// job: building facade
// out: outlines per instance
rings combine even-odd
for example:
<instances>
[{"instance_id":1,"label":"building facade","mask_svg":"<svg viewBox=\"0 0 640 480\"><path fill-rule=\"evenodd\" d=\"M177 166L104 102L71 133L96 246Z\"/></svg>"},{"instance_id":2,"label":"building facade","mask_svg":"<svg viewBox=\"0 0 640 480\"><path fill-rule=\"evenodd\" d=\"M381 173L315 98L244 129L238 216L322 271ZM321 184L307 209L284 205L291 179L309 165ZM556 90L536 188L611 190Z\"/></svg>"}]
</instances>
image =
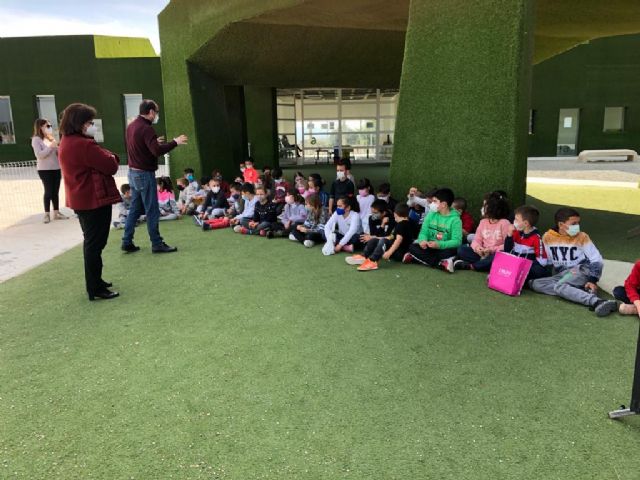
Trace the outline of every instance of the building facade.
<instances>
[{"instance_id":1,"label":"building facade","mask_svg":"<svg viewBox=\"0 0 640 480\"><path fill-rule=\"evenodd\" d=\"M97 124L101 130L101 135L97 140L108 149L120 155L121 161L127 161L123 135L128 121L136 116L141 98L153 98L162 103L163 94L160 61L148 39L96 36L56 36L52 37L0 38L0 162L26 161L35 159L30 145L35 118L44 117L53 123L56 134L59 117L66 105L77 102L93 105L98 111ZM164 122L161 114L161 122L156 126L160 135L164 133Z\"/></svg>"}]
</instances>

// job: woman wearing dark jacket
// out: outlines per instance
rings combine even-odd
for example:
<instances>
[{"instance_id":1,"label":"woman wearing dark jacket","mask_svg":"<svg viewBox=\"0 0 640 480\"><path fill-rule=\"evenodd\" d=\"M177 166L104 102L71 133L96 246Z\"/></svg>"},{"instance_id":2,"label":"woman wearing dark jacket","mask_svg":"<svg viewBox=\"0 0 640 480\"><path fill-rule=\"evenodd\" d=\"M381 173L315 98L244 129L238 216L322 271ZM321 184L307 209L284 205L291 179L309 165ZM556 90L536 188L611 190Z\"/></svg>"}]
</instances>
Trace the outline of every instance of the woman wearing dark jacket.
<instances>
[{"instance_id":1,"label":"woman wearing dark jacket","mask_svg":"<svg viewBox=\"0 0 640 480\"><path fill-rule=\"evenodd\" d=\"M109 299L117 297L118 293L108 289L111 285L102 279L102 261L101 254L108 240L112 211L112 205L121 201L113 176L118 170L119 161L116 155L98 145L93 137L97 133L93 121L98 113L93 107L79 103L75 103L68 106L64 111L60 126L61 140L58 154L65 186L67 207L74 209L79 218L84 237L84 261L86 288L90 301L96 298Z\"/></svg>"}]
</instances>

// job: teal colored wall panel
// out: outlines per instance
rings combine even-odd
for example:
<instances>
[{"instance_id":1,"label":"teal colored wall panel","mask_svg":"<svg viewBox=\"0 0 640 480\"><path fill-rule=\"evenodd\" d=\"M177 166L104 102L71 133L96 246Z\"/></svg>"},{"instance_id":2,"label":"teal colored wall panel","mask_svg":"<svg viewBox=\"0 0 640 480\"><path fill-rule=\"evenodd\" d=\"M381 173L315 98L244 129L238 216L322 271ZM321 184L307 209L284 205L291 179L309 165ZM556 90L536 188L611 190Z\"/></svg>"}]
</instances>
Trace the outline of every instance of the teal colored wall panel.
<instances>
[{"instance_id":1,"label":"teal colored wall panel","mask_svg":"<svg viewBox=\"0 0 640 480\"><path fill-rule=\"evenodd\" d=\"M516 203L524 201L525 191L527 144L527 130L531 67L533 12L530 1L488 0L471 4L465 0L414 0L411 4L402 74L391 177L395 191L403 191L413 184L421 187L450 186L457 195L465 196L475 208L485 192L500 188L507 191Z\"/></svg>"}]
</instances>

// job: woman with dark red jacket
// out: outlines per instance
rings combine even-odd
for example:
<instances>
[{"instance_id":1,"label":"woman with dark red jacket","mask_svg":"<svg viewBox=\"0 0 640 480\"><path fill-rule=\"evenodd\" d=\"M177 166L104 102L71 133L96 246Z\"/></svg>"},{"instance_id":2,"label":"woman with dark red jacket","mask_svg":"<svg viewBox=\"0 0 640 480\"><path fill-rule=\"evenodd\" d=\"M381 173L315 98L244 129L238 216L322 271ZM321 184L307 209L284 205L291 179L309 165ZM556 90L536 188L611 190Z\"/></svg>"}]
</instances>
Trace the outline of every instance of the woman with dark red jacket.
<instances>
[{"instance_id":1,"label":"woman with dark red jacket","mask_svg":"<svg viewBox=\"0 0 640 480\"><path fill-rule=\"evenodd\" d=\"M64 110L60 126L61 140L58 154L65 186L67 207L74 209L79 218L84 237L84 261L86 288L90 301L96 298L109 299L117 297L120 293L108 290L111 284L102 279L102 262L101 253L107 243L112 215L112 205L121 201L113 176L118 170L119 161L116 155L98 145L93 137L97 131L93 121L98 113L93 107L75 102Z\"/></svg>"}]
</instances>

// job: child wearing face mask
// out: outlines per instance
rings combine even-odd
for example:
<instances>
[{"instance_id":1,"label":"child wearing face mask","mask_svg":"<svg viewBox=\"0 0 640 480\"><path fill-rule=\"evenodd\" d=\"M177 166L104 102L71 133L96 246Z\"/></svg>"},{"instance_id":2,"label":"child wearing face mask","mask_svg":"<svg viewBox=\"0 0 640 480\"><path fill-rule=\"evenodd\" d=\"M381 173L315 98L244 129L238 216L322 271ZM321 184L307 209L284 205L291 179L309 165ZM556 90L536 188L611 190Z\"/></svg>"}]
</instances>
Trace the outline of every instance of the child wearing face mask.
<instances>
[{"instance_id":1,"label":"child wearing face mask","mask_svg":"<svg viewBox=\"0 0 640 480\"><path fill-rule=\"evenodd\" d=\"M282 190L286 192L290 189L290 185L283 176L283 172L281 168L277 167L272 170L272 173L274 190Z\"/></svg>"},{"instance_id":2,"label":"child wearing face mask","mask_svg":"<svg viewBox=\"0 0 640 480\"><path fill-rule=\"evenodd\" d=\"M244 163L244 172L241 167L241 170L243 174L243 178L245 183L250 183L254 184L258 181L259 175L258 171L254 167L253 157L249 157Z\"/></svg>"},{"instance_id":3,"label":"child wearing face mask","mask_svg":"<svg viewBox=\"0 0 640 480\"><path fill-rule=\"evenodd\" d=\"M459 213L451 208L454 198L453 190L447 188L437 189L433 194L433 200L429 205L429 212L424 221L416 242L411 245L408 252L403 257L403 263L411 263L415 262L426 266L435 267L442 266L447 262L452 262L462 241L462 227Z\"/></svg>"},{"instance_id":4,"label":"child wearing face mask","mask_svg":"<svg viewBox=\"0 0 640 480\"><path fill-rule=\"evenodd\" d=\"M506 218L509 214L509 207L504 199L497 197L490 197L485 205L485 217L480 222L476 230L476 234L470 245L463 245L459 247L457 254L459 259L452 262L447 262L445 266L447 270L452 273L455 269L470 270L485 272L490 270L496 252L504 250L505 239L511 230L511 224Z\"/></svg>"},{"instance_id":5,"label":"child wearing face mask","mask_svg":"<svg viewBox=\"0 0 640 480\"><path fill-rule=\"evenodd\" d=\"M360 236L362 233L362 226L358 210L358 204L354 197L349 197L339 198L336 203L336 209L328 221L325 226L325 238L331 239L334 246L334 253L342 251L350 253L361 247Z\"/></svg>"},{"instance_id":6,"label":"child wearing face mask","mask_svg":"<svg viewBox=\"0 0 640 480\"><path fill-rule=\"evenodd\" d=\"M359 207L361 220L365 233L368 233L368 218L371 212L371 206L376 198L373 194L373 188L369 180L363 177L358 183L358 193L356 197Z\"/></svg>"},{"instance_id":7,"label":"child wearing face mask","mask_svg":"<svg viewBox=\"0 0 640 480\"><path fill-rule=\"evenodd\" d=\"M193 199L197 192L197 189L192 186L186 178L181 177L176 180L177 189L180 191L177 203L181 215L191 215L196 211L196 206Z\"/></svg>"},{"instance_id":8,"label":"child wearing face mask","mask_svg":"<svg viewBox=\"0 0 640 480\"><path fill-rule=\"evenodd\" d=\"M575 210L568 207L562 207L555 214L556 227L546 232L543 237L543 242L547 257L553 268L553 276L537 279L530 282L530 286L534 291L549 295L558 296L572 302L588 306L600 317L604 317L617 310L618 306L616 301L600 299L597 295L597 283L601 276L603 268L603 259L600 253L587 234L580 231L580 214Z\"/></svg>"},{"instance_id":9,"label":"child wearing face mask","mask_svg":"<svg viewBox=\"0 0 640 480\"><path fill-rule=\"evenodd\" d=\"M467 202L465 198L459 197L454 200L453 208L459 212L462 224L463 232L463 240L467 238L468 235L475 232L476 228L475 221L467 209Z\"/></svg>"},{"instance_id":10,"label":"child wearing face mask","mask_svg":"<svg viewBox=\"0 0 640 480\"><path fill-rule=\"evenodd\" d=\"M389 209L388 204L383 200L376 199L372 204L370 208L370 214L366 220L363 220L363 233L360 239L363 244L367 243L371 238L384 238L391 234L395 224L393 214Z\"/></svg>"},{"instance_id":11,"label":"child wearing face mask","mask_svg":"<svg viewBox=\"0 0 640 480\"><path fill-rule=\"evenodd\" d=\"M354 197L355 193L355 185L347 176L347 168L345 164L341 159L336 164L336 178L333 182L330 190L328 207L330 212L333 212L338 198L350 197Z\"/></svg>"},{"instance_id":12,"label":"child wearing face mask","mask_svg":"<svg viewBox=\"0 0 640 480\"><path fill-rule=\"evenodd\" d=\"M183 170L184 178L189 182L189 186L196 191L200 190L200 186L198 183L195 178L195 174L193 169L189 167L188 167Z\"/></svg>"},{"instance_id":13,"label":"child wearing face mask","mask_svg":"<svg viewBox=\"0 0 640 480\"><path fill-rule=\"evenodd\" d=\"M323 207L328 207L329 199L329 195L324 189L325 183L320 174L314 173L309 176L308 181L308 186L307 191L302 195L305 199L309 196L314 194L318 196Z\"/></svg>"},{"instance_id":14,"label":"child wearing face mask","mask_svg":"<svg viewBox=\"0 0 640 480\"><path fill-rule=\"evenodd\" d=\"M290 189L285 197L285 203L284 208L280 217L280 222L277 229L268 231L266 235L269 238L289 236L296 227L303 224L307 217L307 210L306 210L303 197L299 194L297 190L292 188Z\"/></svg>"},{"instance_id":15,"label":"child wearing face mask","mask_svg":"<svg viewBox=\"0 0 640 480\"><path fill-rule=\"evenodd\" d=\"M305 199L305 207L307 214L306 218L303 224L295 227L291 232L289 236L289 240L301 242L305 247L309 248L313 247L316 243L325 241L324 230L327 219L327 209L322 205L318 195L314 194Z\"/></svg>"},{"instance_id":16,"label":"child wearing face mask","mask_svg":"<svg viewBox=\"0 0 640 480\"><path fill-rule=\"evenodd\" d=\"M510 229L504 244L504 251L522 257L529 259L533 262L531 268L527 277L527 281L533 280L550 276L546 252L543 245L541 236L536 227L539 217L539 212L537 208L528 205L524 205L515 209L515 215L514 222Z\"/></svg>"},{"instance_id":17,"label":"child wearing face mask","mask_svg":"<svg viewBox=\"0 0 640 480\"><path fill-rule=\"evenodd\" d=\"M277 228L277 205L272 202L264 187L257 187L255 190L255 198L257 202L255 205L253 218L248 223L246 227L242 226L238 229L233 229L238 233L250 235L259 235L264 237L269 232Z\"/></svg>"},{"instance_id":18,"label":"child wearing face mask","mask_svg":"<svg viewBox=\"0 0 640 480\"><path fill-rule=\"evenodd\" d=\"M391 192L391 188L390 183L386 182L379 185L378 190L377 197L378 199L386 201L389 207L390 211L394 212L397 204L397 200L392 197Z\"/></svg>"},{"instance_id":19,"label":"child wearing face mask","mask_svg":"<svg viewBox=\"0 0 640 480\"><path fill-rule=\"evenodd\" d=\"M254 185L250 183L244 183L241 188L241 192L243 201L243 209L241 213L239 213L230 220L230 225L234 227L234 232L240 233L241 228L248 228L250 223L253 219L255 211L255 207L258 201L256 197Z\"/></svg>"},{"instance_id":20,"label":"child wearing face mask","mask_svg":"<svg viewBox=\"0 0 640 480\"><path fill-rule=\"evenodd\" d=\"M209 190L202 205L202 210L198 218L201 220L210 219L224 216L228 205L224 192L222 190L219 180L215 179L211 179L209 182Z\"/></svg>"},{"instance_id":21,"label":"child wearing face mask","mask_svg":"<svg viewBox=\"0 0 640 480\"><path fill-rule=\"evenodd\" d=\"M370 271L378 269L378 263L380 259L401 261L408 250L414 239L411 226L408 219L409 207L405 204L397 204L394 213L394 227L386 236L380 237L373 237L369 239L364 248L363 255L350 256L345 259L348 264L353 265L358 265L358 271Z\"/></svg>"}]
</instances>

